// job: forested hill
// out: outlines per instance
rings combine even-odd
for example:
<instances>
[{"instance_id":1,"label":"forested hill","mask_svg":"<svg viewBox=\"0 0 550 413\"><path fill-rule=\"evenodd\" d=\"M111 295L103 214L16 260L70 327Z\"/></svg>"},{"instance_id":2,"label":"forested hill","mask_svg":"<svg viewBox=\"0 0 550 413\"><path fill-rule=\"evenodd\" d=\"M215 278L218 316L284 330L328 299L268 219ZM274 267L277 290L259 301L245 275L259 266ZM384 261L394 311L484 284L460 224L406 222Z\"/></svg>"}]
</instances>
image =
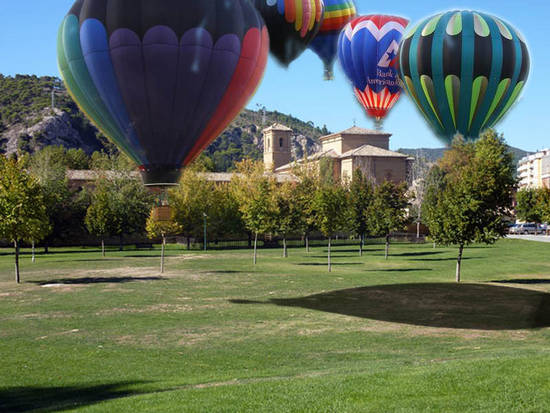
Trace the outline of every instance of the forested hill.
<instances>
[{"instance_id":1,"label":"forested hill","mask_svg":"<svg viewBox=\"0 0 550 413\"><path fill-rule=\"evenodd\" d=\"M417 149L403 148L398 150L398 152L415 157L420 157L425 159L431 163L436 161L443 157L444 153L449 149L447 148L421 148ZM509 146L510 151L513 153L515 163L517 164L521 158L532 154L532 152L528 152L521 149Z\"/></svg>"},{"instance_id":2,"label":"forested hill","mask_svg":"<svg viewBox=\"0 0 550 413\"><path fill-rule=\"evenodd\" d=\"M0 152L9 154L22 151L33 152L47 145L61 145L67 148L82 148L87 154L104 149L107 145L112 151L112 146L79 110L66 91L61 80L55 77L40 77L25 75L18 75L14 77L0 75ZM294 157L301 158L306 153L314 153L319 147L318 138L330 132L325 127L319 128L311 122L305 122L290 115L262 109L258 111L244 110L204 153L211 161L212 170L220 171L229 171L235 162L246 157L261 159L263 155L262 129L276 122L281 123L293 129L296 135L293 141ZM52 90L53 96L54 109L52 109Z\"/></svg>"}]
</instances>

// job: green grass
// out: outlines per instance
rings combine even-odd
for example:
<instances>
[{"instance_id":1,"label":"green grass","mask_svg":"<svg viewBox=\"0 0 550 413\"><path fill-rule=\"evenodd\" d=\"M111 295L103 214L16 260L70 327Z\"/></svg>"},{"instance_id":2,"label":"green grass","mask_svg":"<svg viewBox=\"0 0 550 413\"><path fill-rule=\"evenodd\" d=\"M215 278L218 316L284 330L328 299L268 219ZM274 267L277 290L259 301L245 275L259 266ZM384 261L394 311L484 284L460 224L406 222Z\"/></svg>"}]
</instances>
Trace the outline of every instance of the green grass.
<instances>
[{"instance_id":1,"label":"green grass","mask_svg":"<svg viewBox=\"0 0 550 413\"><path fill-rule=\"evenodd\" d=\"M173 245L168 251L167 274L158 273L158 251L110 251L104 260L96 249L59 249L48 255L39 255L33 265L28 254L22 257L22 285L13 283L13 258L6 249L0 259L0 411L31 412L77 411L82 412L287 411L336 412L379 411L540 412L550 410L550 245L505 239L492 247L476 246L465 251L462 285L453 284L456 250L428 245L393 244L390 261L384 261L382 245L369 245L362 259L353 246L335 248L333 273L326 273L326 248L317 247L307 254L301 249L291 249L289 259L282 259L280 250L260 250L257 268L251 265L251 251L186 252Z\"/></svg>"}]
</instances>

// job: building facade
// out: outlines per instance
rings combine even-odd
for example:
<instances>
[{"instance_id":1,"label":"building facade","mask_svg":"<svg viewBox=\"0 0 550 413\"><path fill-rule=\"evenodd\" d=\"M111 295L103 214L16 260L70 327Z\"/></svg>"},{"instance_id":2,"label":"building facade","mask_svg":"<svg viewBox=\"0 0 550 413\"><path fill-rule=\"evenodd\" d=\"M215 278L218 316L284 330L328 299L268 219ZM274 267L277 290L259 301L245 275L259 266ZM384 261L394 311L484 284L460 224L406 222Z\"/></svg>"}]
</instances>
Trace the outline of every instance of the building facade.
<instances>
[{"instance_id":1,"label":"building facade","mask_svg":"<svg viewBox=\"0 0 550 413\"><path fill-rule=\"evenodd\" d=\"M390 181L396 183L406 182L410 183L410 172L413 159L406 155L388 150L391 134L378 131L367 130L355 126L344 131L319 138L322 146L320 151L308 157L307 162L317 163L322 159L329 159L333 161L334 176L342 181L351 180L354 170L359 169L375 183L379 184L385 181ZM283 128L287 128L281 125L275 125L264 130L264 162L268 171L273 171L277 174L291 174L294 167L298 164L306 162L306 160L291 162L290 141L288 147L284 146L287 136L290 140L291 131L288 135L283 135ZM284 150L288 152L284 155L280 154Z\"/></svg>"},{"instance_id":2,"label":"building facade","mask_svg":"<svg viewBox=\"0 0 550 413\"><path fill-rule=\"evenodd\" d=\"M544 186L550 187L550 149L545 149L532 155L523 158L519 161L517 173L519 181L519 189L530 188L540 188Z\"/></svg>"}]
</instances>

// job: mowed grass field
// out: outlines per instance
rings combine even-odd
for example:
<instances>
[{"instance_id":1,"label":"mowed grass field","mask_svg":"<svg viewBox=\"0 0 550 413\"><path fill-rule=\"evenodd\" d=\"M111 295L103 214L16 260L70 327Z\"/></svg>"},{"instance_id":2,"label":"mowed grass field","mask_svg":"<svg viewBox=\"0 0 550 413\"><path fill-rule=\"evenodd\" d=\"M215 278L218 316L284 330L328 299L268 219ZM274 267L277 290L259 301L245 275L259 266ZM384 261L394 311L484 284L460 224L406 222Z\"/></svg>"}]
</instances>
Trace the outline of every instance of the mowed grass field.
<instances>
[{"instance_id":1,"label":"mowed grass field","mask_svg":"<svg viewBox=\"0 0 550 413\"><path fill-rule=\"evenodd\" d=\"M407 244L392 245L390 261L384 261L382 245L369 245L361 259L355 247L336 247L332 274L326 270L326 248L317 247L308 254L302 249L290 249L288 259L281 258L281 250L260 250L258 265L253 268L251 251L187 252L174 245L168 250L167 273L158 274L158 250L110 252L105 259L94 249L59 249L48 255L38 255L35 265L27 254L22 259L22 285L13 283L13 258L6 249L0 259L0 412L61 411L96 412L290 412L408 412L413 411L452 412L550 412L550 245L505 239L492 246L475 246L465 251L462 285L454 284L456 249Z\"/></svg>"}]
</instances>

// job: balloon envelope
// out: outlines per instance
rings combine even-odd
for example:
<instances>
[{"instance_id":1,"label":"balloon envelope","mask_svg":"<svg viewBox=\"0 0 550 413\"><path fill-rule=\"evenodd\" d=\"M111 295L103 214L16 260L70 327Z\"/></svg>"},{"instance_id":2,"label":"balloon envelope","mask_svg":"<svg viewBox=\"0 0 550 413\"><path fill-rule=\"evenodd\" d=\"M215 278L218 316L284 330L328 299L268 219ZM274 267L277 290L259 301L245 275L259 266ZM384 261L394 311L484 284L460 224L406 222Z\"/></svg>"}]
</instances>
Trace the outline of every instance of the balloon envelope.
<instances>
[{"instance_id":1,"label":"balloon envelope","mask_svg":"<svg viewBox=\"0 0 550 413\"><path fill-rule=\"evenodd\" d=\"M333 78L333 65L337 56L338 40L340 33L347 23L356 16L356 7L353 0L324 0L325 8L323 18L323 22L317 35L310 44L309 48L315 52L321 59L325 66L325 79L329 80Z\"/></svg>"},{"instance_id":2,"label":"balloon envelope","mask_svg":"<svg viewBox=\"0 0 550 413\"><path fill-rule=\"evenodd\" d=\"M182 167L190 163L231 121L240 111L260 82L266 64L269 40L265 24L256 10L247 0L160 0L137 2L133 0L77 0L64 20L58 33L58 63L67 88L78 105L103 133L111 139L141 167L146 185L176 184Z\"/></svg>"},{"instance_id":3,"label":"balloon envelope","mask_svg":"<svg viewBox=\"0 0 550 413\"><path fill-rule=\"evenodd\" d=\"M449 144L458 132L465 138L476 139L484 129L494 126L504 115L518 98L529 74L529 53L524 39L512 26L496 17L472 11L450 11L426 19L407 35L402 43L400 57L400 74L408 92L435 132Z\"/></svg>"},{"instance_id":4,"label":"balloon envelope","mask_svg":"<svg viewBox=\"0 0 550 413\"><path fill-rule=\"evenodd\" d=\"M322 0L254 0L254 4L261 14L265 21L269 31L271 52L283 66L287 66L302 53L317 34L321 26L324 9L324 4Z\"/></svg>"},{"instance_id":5,"label":"balloon envelope","mask_svg":"<svg viewBox=\"0 0 550 413\"><path fill-rule=\"evenodd\" d=\"M379 121L384 118L399 98L402 90L399 82L397 70L397 60L399 45L408 22L405 18L393 16L375 15L356 17L346 26L340 35L338 49L340 62L346 74L353 84L355 93L358 99L365 108L368 114Z\"/></svg>"}]
</instances>

